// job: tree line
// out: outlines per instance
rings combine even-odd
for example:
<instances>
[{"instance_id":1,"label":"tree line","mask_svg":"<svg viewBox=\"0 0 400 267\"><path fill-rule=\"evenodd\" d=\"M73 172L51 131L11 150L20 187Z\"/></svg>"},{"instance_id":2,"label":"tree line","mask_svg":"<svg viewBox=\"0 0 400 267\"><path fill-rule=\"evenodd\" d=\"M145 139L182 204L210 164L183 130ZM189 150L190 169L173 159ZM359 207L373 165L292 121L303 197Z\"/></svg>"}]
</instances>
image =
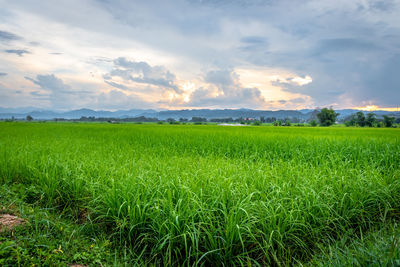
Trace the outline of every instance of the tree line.
<instances>
[{"instance_id":1,"label":"tree line","mask_svg":"<svg viewBox=\"0 0 400 267\"><path fill-rule=\"evenodd\" d=\"M355 114L353 114L349 116L349 117L345 119L345 125L348 126L370 127L393 127L394 123L400 123L400 119L399 117L396 121L395 117L392 117L387 115L383 115L383 119L378 119L375 113L369 113L365 115L363 112L358 112Z\"/></svg>"},{"instance_id":2,"label":"tree line","mask_svg":"<svg viewBox=\"0 0 400 267\"><path fill-rule=\"evenodd\" d=\"M89 116L90 117L83 116L79 119L73 119L55 118L54 121L71 121L94 122L107 122L111 123L128 122L142 123L143 122L150 122L176 124L187 123L201 124L209 122L216 123L236 123L245 124L260 125L263 123L271 123L275 126L305 126L307 122L309 126L330 126L337 123L337 119L340 114L331 108L325 108L321 109L317 109L312 112L310 117L307 121L303 119L295 118L286 118L282 120L275 117L268 117L266 118L262 116L258 119L252 118L231 118L214 118L208 119L204 117L180 118L181 119L169 118L162 120L155 118L151 118L143 116L124 118L109 118ZM346 126L367 127L396 127L395 123L400 123L400 117L396 118L392 116L384 115L379 119L376 114L371 112L366 114L360 111L347 117L340 122L344 123ZM33 117L29 114L26 118L27 121L32 121ZM10 120L5 121L14 121L14 117Z\"/></svg>"}]
</instances>

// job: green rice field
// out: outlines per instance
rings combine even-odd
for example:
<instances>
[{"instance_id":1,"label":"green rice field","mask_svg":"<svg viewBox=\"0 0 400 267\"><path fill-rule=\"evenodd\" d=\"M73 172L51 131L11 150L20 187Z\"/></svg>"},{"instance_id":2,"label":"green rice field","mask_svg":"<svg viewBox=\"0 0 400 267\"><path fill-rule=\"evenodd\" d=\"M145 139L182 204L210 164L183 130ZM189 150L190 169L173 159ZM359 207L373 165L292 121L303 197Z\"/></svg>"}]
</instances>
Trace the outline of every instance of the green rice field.
<instances>
[{"instance_id":1,"label":"green rice field","mask_svg":"<svg viewBox=\"0 0 400 267\"><path fill-rule=\"evenodd\" d=\"M80 225L83 235L88 238L105 237L116 251L123 248L137 263L174 266L219 265L262 265L283 266L310 262L325 247L340 241L359 238L372 230L382 229L400 218L400 129L325 127L275 127L271 126L229 127L214 125L102 124L97 123L4 123L0 124L0 180L2 185L22 185L23 203L34 203Z\"/></svg>"}]
</instances>

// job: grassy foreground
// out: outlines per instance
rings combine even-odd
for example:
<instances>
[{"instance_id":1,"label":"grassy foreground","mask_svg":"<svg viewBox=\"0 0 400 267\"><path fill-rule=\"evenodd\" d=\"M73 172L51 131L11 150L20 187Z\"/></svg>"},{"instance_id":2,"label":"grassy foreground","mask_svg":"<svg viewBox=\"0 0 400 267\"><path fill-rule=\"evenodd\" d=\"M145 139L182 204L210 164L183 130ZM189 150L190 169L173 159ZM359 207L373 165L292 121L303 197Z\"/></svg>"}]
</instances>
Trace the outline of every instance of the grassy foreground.
<instances>
[{"instance_id":1,"label":"grassy foreground","mask_svg":"<svg viewBox=\"0 0 400 267\"><path fill-rule=\"evenodd\" d=\"M171 265L198 265L214 263L229 265L285 265L311 261L329 245L344 240L358 239L368 232L387 228L400 214L400 129L257 127L228 127L205 125L139 125L28 123L0 123L0 181L4 188L13 191L20 187L18 195L25 204L46 209L79 226L79 238L103 240L115 257L124 254L115 251L129 251L129 257L136 262ZM115 265L119 261L104 260Z\"/></svg>"}]
</instances>

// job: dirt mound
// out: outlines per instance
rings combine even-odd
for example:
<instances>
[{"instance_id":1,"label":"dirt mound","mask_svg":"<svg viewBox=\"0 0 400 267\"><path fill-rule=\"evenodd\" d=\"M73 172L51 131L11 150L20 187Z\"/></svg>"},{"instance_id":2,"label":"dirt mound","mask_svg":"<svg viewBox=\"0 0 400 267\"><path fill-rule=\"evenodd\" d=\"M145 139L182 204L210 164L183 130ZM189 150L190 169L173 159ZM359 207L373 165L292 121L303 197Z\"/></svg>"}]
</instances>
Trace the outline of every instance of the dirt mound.
<instances>
[{"instance_id":1,"label":"dirt mound","mask_svg":"<svg viewBox=\"0 0 400 267\"><path fill-rule=\"evenodd\" d=\"M25 220L16 216L9 214L0 214L0 232L6 230L12 230L17 226L25 223Z\"/></svg>"}]
</instances>

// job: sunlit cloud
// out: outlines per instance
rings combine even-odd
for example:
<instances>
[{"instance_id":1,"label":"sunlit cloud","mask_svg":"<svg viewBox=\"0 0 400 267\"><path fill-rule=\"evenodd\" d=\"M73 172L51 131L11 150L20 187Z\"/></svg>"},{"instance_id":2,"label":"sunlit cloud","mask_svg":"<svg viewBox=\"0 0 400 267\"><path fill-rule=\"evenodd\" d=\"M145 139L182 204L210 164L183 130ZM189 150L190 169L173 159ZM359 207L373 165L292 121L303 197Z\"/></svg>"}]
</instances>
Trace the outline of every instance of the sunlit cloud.
<instances>
[{"instance_id":1,"label":"sunlit cloud","mask_svg":"<svg viewBox=\"0 0 400 267\"><path fill-rule=\"evenodd\" d=\"M290 100L297 99L304 99L303 105L312 105L312 101L307 95L299 93L291 93L283 89L282 87L275 83L275 81L283 81L293 83L299 85L303 85L312 82L311 77L307 75L303 78L297 75L285 70L280 69L262 68L241 68L236 70L240 78L241 83L248 87L255 87L259 88L266 100L268 100L270 104L264 107L272 109L278 108L285 107L279 100L285 100L285 103L290 103ZM289 107L286 104L286 108L296 108L294 107ZM277 103L273 101L278 101Z\"/></svg>"},{"instance_id":2,"label":"sunlit cloud","mask_svg":"<svg viewBox=\"0 0 400 267\"><path fill-rule=\"evenodd\" d=\"M379 110L393 112L399 112L400 110L400 108L398 107L380 107L376 105L366 105L368 106L357 107L353 107L351 108L365 111L374 111Z\"/></svg>"},{"instance_id":3,"label":"sunlit cloud","mask_svg":"<svg viewBox=\"0 0 400 267\"><path fill-rule=\"evenodd\" d=\"M289 78L288 81L296 84L300 86L302 86L308 84L312 82L312 78L308 75L307 75L304 77L296 76L298 77Z\"/></svg>"}]
</instances>

